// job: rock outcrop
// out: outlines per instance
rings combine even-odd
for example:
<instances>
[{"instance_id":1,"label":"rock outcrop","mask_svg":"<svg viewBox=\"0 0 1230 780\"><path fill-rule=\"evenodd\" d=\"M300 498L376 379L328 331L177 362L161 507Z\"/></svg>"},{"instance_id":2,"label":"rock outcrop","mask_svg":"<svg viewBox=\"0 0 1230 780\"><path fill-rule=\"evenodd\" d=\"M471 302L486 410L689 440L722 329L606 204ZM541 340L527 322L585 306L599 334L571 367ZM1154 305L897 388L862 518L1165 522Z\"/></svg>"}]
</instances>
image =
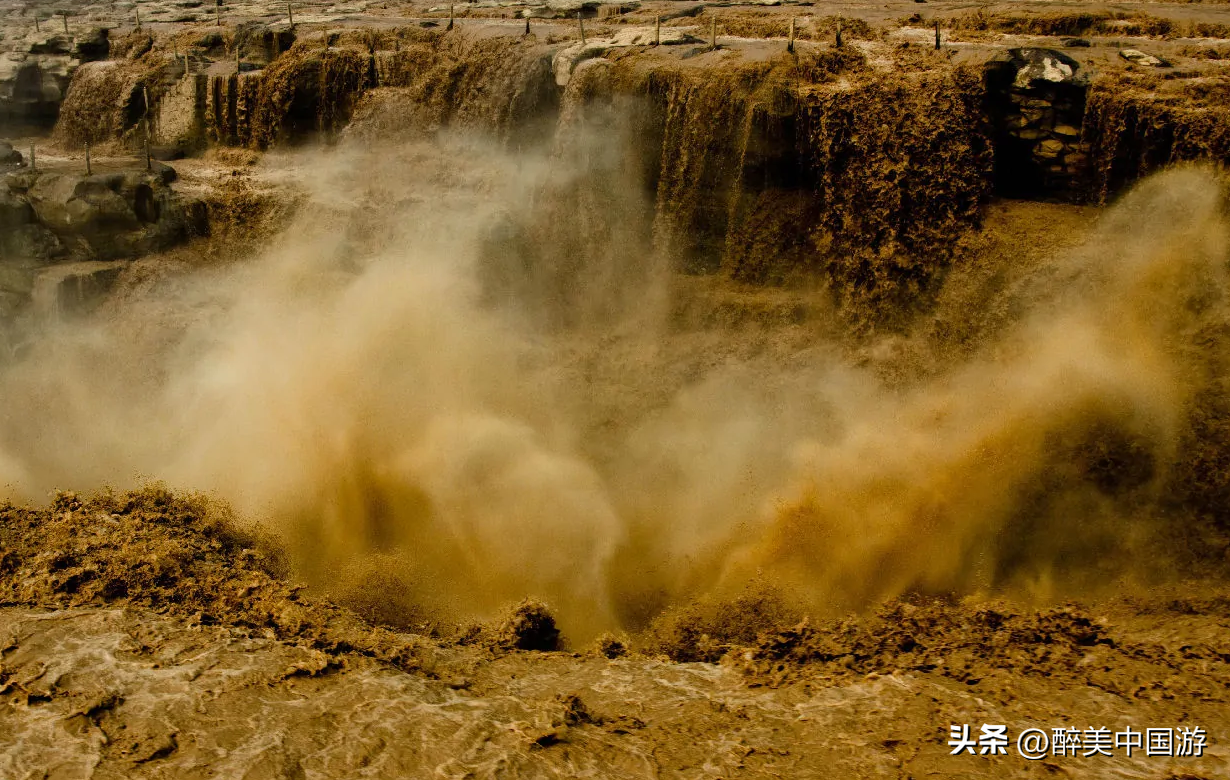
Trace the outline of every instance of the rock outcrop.
<instances>
[{"instance_id":1,"label":"rock outcrop","mask_svg":"<svg viewBox=\"0 0 1230 780\"><path fill-rule=\"evenodd\" d=\"M988 64L987 75L989 115L996 128L996 182L1002 193L1012 196L1079 196L1087 169L1087 148L1080 138L1090 76L1074 59L1058 51L1041 48L1016 48Z\"/></svg>"},{"instance_id":2,"label":"rock outcrop","mask_svg":"<svg viewBox=\"0 0 1230 780\"><path fill-rule=\"evenodd\" d=\"M0 141L0 168L8 168L21 165L24 159L21 153L14 149L12 145L5 141Z\"/></svg>"},{"instance_id":3,"label":"rock outcrop","mask_svg":"<svg viewBox=\"0 0 1230 780\"><path fill-rule=\"evenodd\" d=\"M100 284L109 284L118 272L115 262L168 248L208 229L203 203L177 194L169 185L175 173L170 167L159 165L153 169L92 175L20 170L7 174L0 182L0 323L10 322L33 298L37 280L49 266L72 263L74 271L63 279L72 283L68 303L77 311Z\"/></svg>"},{"instance_id":4,"label":"rock outcrop","mask_svg":"<svg viewBox=\"0 0 1230 780\"><path fill-rule=\"evenodd\" d=\"M0 219L8 229L0 249L5 257L21 257L46 262L62 260L108 260L128 258L167 248L205 229L203 209L198 201L182 198L167 185L174 171L164 165L156 169L86 176L66 173L25 171L9 175L0 194ZM11 239L19 234L28 236L17 244Z\"/></svg>"},{"instance_id":5,"label":"rock outcrop","mask_svg":"<svg viewBox=\"0 0 1230 780\"><path fill-rule=\"evenodd\" d=\"M54 125L74 71L81 63L104 59L109 55L108 35L105 29L95 28L78 36L46 31L30 31L27 35L0 44L0 132L42 132Z\"/></svg>"}]
</instances>

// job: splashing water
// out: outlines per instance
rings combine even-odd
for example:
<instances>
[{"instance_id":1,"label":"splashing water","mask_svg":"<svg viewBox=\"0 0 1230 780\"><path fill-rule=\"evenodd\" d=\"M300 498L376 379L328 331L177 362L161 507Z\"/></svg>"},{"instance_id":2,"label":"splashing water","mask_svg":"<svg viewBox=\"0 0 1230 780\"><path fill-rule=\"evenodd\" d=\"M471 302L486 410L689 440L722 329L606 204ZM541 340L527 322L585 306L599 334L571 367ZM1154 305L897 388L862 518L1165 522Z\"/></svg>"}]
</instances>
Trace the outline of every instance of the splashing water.
<instances>
[{"instance_id":1,"label":"splashing water","mask_svg":"<svg viewBox=\"0 0 1230 780\"><path fill-rule=\"evenodd\" d=\"M1007 293L1020 313L1007 333L983 345L972 358L905 387L886 385L870 367L853 365L822 327L803 329L802 347L739 349L753 337L737 330L688 329L671 321L672 296L680 290L646 240L653 217L620 154L584 137L564 154L507 154L475 138L442 138L270 156L263 171L311 194L292 226L262 256L229 265L136 275L96 318L53 325L36 334L28 354L1 373L0 474L21 497L60 487L124 485L149 477L217 494L244 516L270 524L287 546L301 576L339 593L394 581L387 595L409 616L478 617L527 594L547 599L573 637L585 637L680 599L768 578L818 604L852 608L911 589L974 591L1014 586L1041 595L1096 583L1140 548L1160 522L1194 404L1206 388L1219 350L1200 338L1226 319L1226 225L1219 182L1197 169L1171 172L1148 181L1112 209L1079 252L1049 264Z\"/></svg>"}]
</instances>

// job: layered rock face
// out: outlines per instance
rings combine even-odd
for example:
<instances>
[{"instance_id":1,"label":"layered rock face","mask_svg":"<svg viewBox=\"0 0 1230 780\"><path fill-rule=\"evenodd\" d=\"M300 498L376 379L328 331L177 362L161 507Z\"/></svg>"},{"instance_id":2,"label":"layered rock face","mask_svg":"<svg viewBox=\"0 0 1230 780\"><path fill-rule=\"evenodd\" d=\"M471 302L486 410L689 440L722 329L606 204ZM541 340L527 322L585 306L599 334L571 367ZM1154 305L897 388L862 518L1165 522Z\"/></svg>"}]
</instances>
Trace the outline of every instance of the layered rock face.
<instances>
[{"instance_id":1,"label":"layered rock face","mask_svg":"<svg viewBox=\"0 0 1230 780\"><path fill-rule=\"evenodd\" d=\"M32 30L23 37L4 43L0 49L0 132L13 134L49 130L55 123L74 71L79 64L107 58L109 50L108 35L106 29L94 29L76 36L59 32Z\"/></svg>"},{"instance_id":2,"label":"layered rock face","mask_svg":"<svg viewBox=\"0 0 1230 780\"><path fill-rule=\"evenodd\" d=\"M110 275L90 282L111 282L116 272L113 264L88 262L130 259L167 248L208 230L204 204L177 194L169 185L175 171L163 165L157 169L86 175L16 169L0 179L0 321L13 319L32 299L37 279L52 264L86 263L73 273L59 275L80 287L82 277L92 277L91 265Z\"/></svg>"},{"instance_id":3,"label":"layered rock face","mask_svg":"<svg viewBox=\"0 0 1230 780\"><path fill-rule=\"evenodd\" d=\"M68 260L108 260L130 258L167 248L205 229L203 208L199 202L183 198L169 188L170 168L164 167L150 171L134 171L83 176L73 174L25 170L8 174L0 191L0 221L7 227L0 242L0 258L49 262Z\"/></svg>"}]
</instances>

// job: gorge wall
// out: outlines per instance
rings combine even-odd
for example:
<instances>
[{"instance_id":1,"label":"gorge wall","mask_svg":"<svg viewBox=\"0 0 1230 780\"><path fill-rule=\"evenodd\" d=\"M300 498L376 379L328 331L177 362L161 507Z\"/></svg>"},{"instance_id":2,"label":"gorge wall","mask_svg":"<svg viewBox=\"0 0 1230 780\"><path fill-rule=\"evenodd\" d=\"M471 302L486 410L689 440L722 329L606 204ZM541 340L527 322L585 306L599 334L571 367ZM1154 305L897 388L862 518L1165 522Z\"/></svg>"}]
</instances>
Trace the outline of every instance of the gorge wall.
<instances>
[{"instance_id":1,"label":"gorge wall","mask_svg":"<svg viewBox=\"0 0 1230 780\"><path fill-rule=\"evenodd\" d=\"M574 129L623 126L621 155L654 206L650 240L683 271L726 274L742 282L775 284L820 275L857 321L926 301L958 235L979 223L980 210L994 194L1065 201L1105 201L1141 175L1173 161L1228 158L1226 122L1218 85L1178 83L1177 90L1203 89L1204 98L1177 106L1150 73L1105 76L1060 51L1030 47L957 50L883 38L863 22L837 20L803 27L793 51L773 39L727 38L715 48L676 19L663 28L605 25L582 42L556 29L519 36L495 24L446 30L411 26L311 31L251 23L211 34L159 36L137 30L112 42L113 60L79 66L57 120L56 136L69 146L112 140L139 149L147 124L157 152L173 157L216 145L258 149L336 138L356 117L417 128L461 128L490 134L509 148L565 148ZM1123 90L1123 78L1149 83ZM846 29L843 45L825 38Z\"/></svg>"}]
</instances>

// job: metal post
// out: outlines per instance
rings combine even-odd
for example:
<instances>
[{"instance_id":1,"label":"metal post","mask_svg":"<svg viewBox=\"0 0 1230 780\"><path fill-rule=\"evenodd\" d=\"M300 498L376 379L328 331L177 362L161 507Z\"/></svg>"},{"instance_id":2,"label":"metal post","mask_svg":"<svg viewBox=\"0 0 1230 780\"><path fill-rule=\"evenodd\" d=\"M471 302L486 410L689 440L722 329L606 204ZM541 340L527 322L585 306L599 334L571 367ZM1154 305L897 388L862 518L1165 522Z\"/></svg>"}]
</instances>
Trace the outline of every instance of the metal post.
<instances>
[{"instance_id":1,"label":"metal post","mask_svg":"<svg viewBox=\"0 0 1230 780\"><path fill-rule=\"evenodd\" d=\"M836 47L843 47L842 25L839 19L837 23L835 42Z\"/></svg>"},{"instance_id":2,"label":"metal post","mask_svg":"<svg viewBox=\"0 0 1230 780\"><path fill-rule=\"evenodd\" d=\"M716 50L717 46L716 38L717 40L717 32L716 15L712 18L711 27L711 48Z\"/></svg>"},{"instance_id":3,"label":"metal post","mask_svg":"<svg viewBox=\"0 0 1230 780\"><path fill-rule=\"evenodd\" d=\"M215 0L216 24L220 27L222 26L221 9L222 7L221 0Z\"/></svg>"},{"instance_id":4,"label":"metal post","mask_svg":"<svg viewBox=\"0 0 1230 780\"><path fill-rule=\"evenodd\" d=\"M795 46L796 26L795 17L790 18L788 46L787 51L794 54Z\"/></svg>"},{"instance_id":5,"label":"metal post","mask_svg":"<svg viewBox=\"0 0 1230 780\"><path fill-rule=\"evenodd\" d=\"M290 29L294 29L295 26L292 3L288 2L287 4L289 23Z\"/></svg>"},{"instance_id":6,"label":"metal post","mask_svg":"<svg viewBox=\"0 0 1230 780\"><path fill-rule=\"evenodd\" d=\"M36 29L36 33L41 32L39 16L38 17L37 12L34 19Z\"/></svg>"},{"instance_id":7,"label":"metal post","mask_svg":"<svg viewBox=\"0 0 1230 780\"><path fill-rule=\"evenodd\" d=\"M526 15L525 20L525 24L524 35L529 37L530 33L530 17Z\"/></svg>"},{"instance_id":8,"label":"metal post","mask_svg":"<svg viewBox=\"0 0 1230 780\"><path fill-rule=\"evenodd\" d=\"M455 22L454 5L450 4L450 15L448 24L445 31L453 30Z\"/></svg>"},{"instance_id":9,"label":"metal post","mask_svg":"<svg viewBox=\"0 0 1230 780\"><path fill-rule=\"evenodd\" d=\"M142 26L140 17L139 12L139 7L134 7L135 17L135 26L137 30L140 30Z\"/></svg>"},{"instance_id":10,"label":"metal post","mask_svg":"<svg viewBox=\"0 0 1230 780\"><path fill-rule=\"evenodd\" d=\"M69 34L68 17L68 13L66 12L62 12L62 16L64 31L67 36Z\"/></svg>"},{"instance_id":11,"label":"metal post","mask_svg":"<svg viewBox=\"0 0 1230 780\"><path fill-rule=\"evenodd\" d=\"M940 22L936 20L935 25L935 50L940 50L941 46Z\"/></svg>"}]
</instances>

